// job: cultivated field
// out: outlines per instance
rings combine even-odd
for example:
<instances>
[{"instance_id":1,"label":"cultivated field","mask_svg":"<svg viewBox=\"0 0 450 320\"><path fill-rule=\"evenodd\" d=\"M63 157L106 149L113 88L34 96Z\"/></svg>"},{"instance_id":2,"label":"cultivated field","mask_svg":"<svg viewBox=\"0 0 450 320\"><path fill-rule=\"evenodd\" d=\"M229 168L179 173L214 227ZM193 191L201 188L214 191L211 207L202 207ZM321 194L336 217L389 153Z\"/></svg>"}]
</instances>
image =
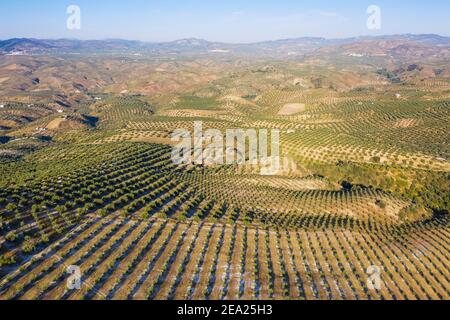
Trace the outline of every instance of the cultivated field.
<instances>
[{"instance_id":1,"label":"cultivated field","mask_svg":"<svg viewBox=\"0 0 450 320\"><path fill-rule=\"evenodd\" d=\"M65 64L50 57L0 57L1 75L40 62L42 66L53 65L64 75L75 66L88 75L76 94L54 79L46 85L45 67L36 91L16 91L10 81L0 92L0 279L0 299L395 299L450 299L449 149L450 107L448 60L424 60L424 68L445 68L427 79L413 68L409 75L392 67L396 60L377 61L390 72L363 59L349 63L349 57L319 52L300 61L249 60L202 57L128 59L126 64L116 57L73 58ZM193 130L195 121L202 121L203 129L279 129L282 167L274 176L263 176L259 164L175 164L171 158L172 146L171 134L178 129ZM78 291L67 289L67 266L79 266L82 286ZM379 271L381 286L374 289L370 284L375 266ZM102 70L98 75L82 59Z\"/></svg>"}]
</instances>

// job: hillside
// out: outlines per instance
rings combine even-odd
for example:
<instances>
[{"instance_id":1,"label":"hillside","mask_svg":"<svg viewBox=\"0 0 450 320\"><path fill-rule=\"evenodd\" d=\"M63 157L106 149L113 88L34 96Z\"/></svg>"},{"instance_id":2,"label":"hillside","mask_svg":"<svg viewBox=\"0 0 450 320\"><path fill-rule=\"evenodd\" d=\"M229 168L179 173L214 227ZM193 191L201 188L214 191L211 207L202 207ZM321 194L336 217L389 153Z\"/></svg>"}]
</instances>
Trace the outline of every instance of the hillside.
<instances>
[{"instance_id":1,"label":"hillside","mask_svg":"<svg viewBox=\"0 0 450 320\"><path fill-rule=\"evenodd\" d=\"M119 40L94 41L13 39L0 42L0 271L0 299L137 299L363 299L386 300L450 298L449 177L450 62L449 39L434 35L400 35L332 40L317 38L303 38L248 44L222 44L193 38L158 44ZM270 175L262 174L267 156L252 162L250 149L242 152L243 163L212 163L198 160L180 164L173 161L173 132L182 129L191 134L200 120L204 131L211 129L220 137L231 129L253 129L259 133L278 129L281 167ZM80 266L84 282L80 290L69 290L66 283L68 265ZM375 265L382 270L383 287L376 291L367 286L367 270ZM219 156L236 151L221 144ZM206 132L199 144L203 148L209 143Z\"/></svg>"}]
</instances>

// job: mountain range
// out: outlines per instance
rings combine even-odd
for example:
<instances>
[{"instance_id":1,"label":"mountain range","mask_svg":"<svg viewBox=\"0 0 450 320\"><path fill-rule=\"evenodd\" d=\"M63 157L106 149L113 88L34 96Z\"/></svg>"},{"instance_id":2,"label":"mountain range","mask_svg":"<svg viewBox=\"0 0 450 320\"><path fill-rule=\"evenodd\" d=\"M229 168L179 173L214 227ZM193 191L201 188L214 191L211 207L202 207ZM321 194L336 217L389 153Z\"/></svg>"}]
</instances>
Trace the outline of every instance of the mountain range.
<instances>
[{"instance_id":1,"label":"mountain range","mask_svg":"<svg viewBox=\"0 0 450 320\"><path fill-rule=\"evenodd\" d=\"M431 34L416 35L410 34L396 35L369 37L358 37L342 39L329 39L317 37L306 37L242 44L234 43L211 42L206 40L193 38L184 39L168 42L147 42L118 39L96 40L58 39L53 40L49 39L14 38L0 41L0 54L27 54L31 55L40 54L60 54L102 52L119 53L152 54L194 54L198 53L235 54L283 55L289 55L294 56L309 53L320 48L355 44L362 43L366 44L377 43L391 43L397 46L413 44L422 48L429 46L437 47L448 50L450 46L450 37Z\"/></svg>"}]
</instances>

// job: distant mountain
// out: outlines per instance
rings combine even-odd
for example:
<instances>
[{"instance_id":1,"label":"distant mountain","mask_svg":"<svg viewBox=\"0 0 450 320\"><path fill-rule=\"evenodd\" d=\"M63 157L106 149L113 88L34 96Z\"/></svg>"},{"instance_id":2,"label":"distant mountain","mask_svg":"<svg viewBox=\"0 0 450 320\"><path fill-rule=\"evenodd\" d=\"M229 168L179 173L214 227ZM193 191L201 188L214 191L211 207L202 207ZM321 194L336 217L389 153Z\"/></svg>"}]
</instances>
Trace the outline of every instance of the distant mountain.
<instances>
[{"instance_id":1,"label":"distant mountain","mask_svg":"<svg viewBox=\"0 0 450 320\"><path fill-rule=\"evenodd\" d=\"M113 50L122 51L144 49L145 45L144 43L137 41L122 40L118 39L104 40L80 40L68 39L46 40L23 38L16 38L3 41L0 41L0 52L8 53L19 52L24 52L33 54L70 52L93 51L115 51Z\"/></svg>"},{"instance_id":2,"label":"distant mountain","mask_svg":"<svg viewBox=\"0 0 450 320\"><path fill-rule=\"evenodd\" d=\"M437 60L450 58L450 38L446 37L442 37L435 35L401 35L397 36L367 37L361 37L348 42L337 45L323 46L313 53L318 56L328 55L329 56L342 55L354 57L380 57L391 58L400 61L410 61L426 59L432 59Z\"/></svg>"},{"instance_id":3,"label":"distant mountain","mask_svg":"<svg viewBox=\"0 0 450 320\"><path fill-rule=\"evenodd\" d=\"M450 43L450 37L447 37L434 34L421 34L417 35L413 34L406 34L402 35L383 36L379 37L373 37L373 39L381 39L388 40L395 39L402 40L400 39L406 40L426 43L430 43L436 45L449 45Z\"/></svg>"},{"instance_id":4,"label":"distant mountain","mask_svg":"<svg viewBox=\"0 0 450 320\"><path fill-rule=\"evenodd\" d=\"M291 39L286 39L245 44L235 44L207 41L202 39L190 38L168 42L154 43L119 39L97 40L81 40L67 39L47 40L23 38L17 38L0 41L0 53L5 54L55 54L101 52L165 54L193 54L200 53L253 54L275 56L273 55L290 56L303 55L322 48L345 46L367 45L376 47L378 51L383 50L377 43L384 45L389 42L404 47L397 51L408 51L411 45L413 51L415 46L424 46L429 45L450 48L450 38L432 34L422 35L405 34L407 35L395 35L371 37L361 37L342 39L329 39L314 37L306 37Z\"/></svg>"},{"instance_id":5,"label":"distant mountain","mask_svg":"<svg viewBox=\"0 0 450 320\"><path fill-rule=\"evenodd\" d=\"M40 51L49 51L57 48L48 44L45 40L41 40L24 38L14 38L3 41L0 41L0 50L7 53L21 51L33 52Z\"/></svg>"}]
</instances>

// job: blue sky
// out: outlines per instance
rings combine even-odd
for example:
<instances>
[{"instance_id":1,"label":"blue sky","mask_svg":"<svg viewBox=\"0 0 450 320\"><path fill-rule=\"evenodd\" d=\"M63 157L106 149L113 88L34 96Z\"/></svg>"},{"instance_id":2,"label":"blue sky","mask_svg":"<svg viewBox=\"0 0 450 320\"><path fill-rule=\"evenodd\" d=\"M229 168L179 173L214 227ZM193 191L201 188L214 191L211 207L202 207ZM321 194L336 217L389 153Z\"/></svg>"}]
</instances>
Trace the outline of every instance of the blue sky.
<instances>
[{"instance_id":1,"label":"blue sky","mask_svg":"<svg viewBox=\"0 0 450 320\"><path fill-rule=\"evenodd\" d=\"M450 36L450 0L397 0L393 1L377 0L366 1L362 0L333 1L317 0L312 1L290 0L126 0L0 0L0 40L15 37L99 39L112 38L119 38L149 41L167 41L191 37L201 38L214 41L237 42L248 42L307 36L319 36L329 38L339 38L352 36L409 33L434 33ZM72 4L80 6L81 12L81 30L67 30L66 23L68 16L65 9ZM370 30L366 28L367 7L374 4L381 8L381 30Z\"/></svg>"}]
</instances>

